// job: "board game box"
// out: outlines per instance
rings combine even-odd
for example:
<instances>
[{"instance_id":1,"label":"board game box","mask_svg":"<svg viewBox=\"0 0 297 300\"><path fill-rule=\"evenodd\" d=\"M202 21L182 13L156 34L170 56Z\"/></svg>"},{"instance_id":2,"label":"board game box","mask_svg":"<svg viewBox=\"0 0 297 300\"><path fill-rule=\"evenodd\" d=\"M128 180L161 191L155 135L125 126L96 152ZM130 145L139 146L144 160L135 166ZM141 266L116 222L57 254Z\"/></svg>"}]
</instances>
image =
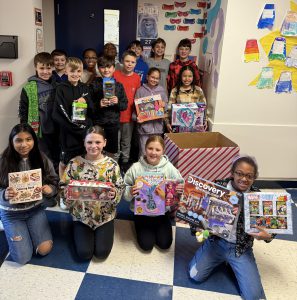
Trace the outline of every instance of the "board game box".
<instances>
[{"instance_id":1,"label":"board game box","mask_svg":"<svg viewBox=\"0 0 297 300\"><path fill-rule=\"evenodd\" d=\"M245 225L245 230L247 233L254 232L258 232L258 229L252 227L256 225L261 226L266 228L267 232L271 233L284 234L293 234L292 218L291 199L291 195L287 193L257 192L258 193L245 193L244 196Z\"/></svg>"},{"instance_id":2,"label":"board game box","mask_svg":"<svg viewBox=\"0 0 297 300\"><path fill-rule=\"evenodd\" d=\"M233 209L234 208L239 205L240 198L240 194L236 193L209 181L191 174L189 174L185 182L184 192L180 201L176 215L176 217L202 229L206 229L211 233L228 240L233 228L237 225L238 214L234 214Z\"/></svg>"}]
</instances>

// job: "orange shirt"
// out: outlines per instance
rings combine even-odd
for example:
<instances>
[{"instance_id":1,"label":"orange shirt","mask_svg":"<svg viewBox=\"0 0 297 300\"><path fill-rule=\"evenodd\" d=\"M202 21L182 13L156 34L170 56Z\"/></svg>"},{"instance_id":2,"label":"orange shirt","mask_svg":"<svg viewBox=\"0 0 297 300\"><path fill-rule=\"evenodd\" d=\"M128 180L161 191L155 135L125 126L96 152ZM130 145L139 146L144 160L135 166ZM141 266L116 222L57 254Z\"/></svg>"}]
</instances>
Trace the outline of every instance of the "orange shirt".
<instances>
[{"instance_id":1,"label":"orange shirt","mask_svg":"<svg viewBox=\"0 0 297 300\"><path fill-rule=\"evenodd\" d=\"M133 72L130 76L123 73L119 70L116 70L113 75L117 82L121 82L124 87L125 92L128 99L128 105L126 110L120 112L120 121L121 123L125 123L132 122L132 115L134 108L134 101L136 90L141 86L141 82L140 77L139 75Z\"/></svg>"}]
</instances>

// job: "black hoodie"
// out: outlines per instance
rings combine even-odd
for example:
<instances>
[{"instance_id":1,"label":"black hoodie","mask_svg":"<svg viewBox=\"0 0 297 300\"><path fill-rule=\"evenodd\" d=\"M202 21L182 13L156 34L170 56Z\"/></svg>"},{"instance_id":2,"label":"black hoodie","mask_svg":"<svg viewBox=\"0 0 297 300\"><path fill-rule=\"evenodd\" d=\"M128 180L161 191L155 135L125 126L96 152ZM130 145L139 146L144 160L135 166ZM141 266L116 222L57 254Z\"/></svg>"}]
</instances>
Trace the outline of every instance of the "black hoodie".
<instances>
[{"instance_id":1,"label":"black hoodie","mask_svg":"<svg viewBox=\"0 0 297 300\"><path fill-rule=\"evenodd\" d=\"M84 151L83 140L85 136L87 128L91 126L91 121L93 106L91 99L89 90L87 86L83 83L79 82L77 86L72 85L69 81L63 82L57 85L55 102L53 112L53 119L59 124L60 130L60 140L62 151L67 153L71 152ZM88 106L87 113L87 118L85 124L77 124L72 122L72 105L73 101L79 99L81 96L85 99Z\"/></svg>"}]
</instances>

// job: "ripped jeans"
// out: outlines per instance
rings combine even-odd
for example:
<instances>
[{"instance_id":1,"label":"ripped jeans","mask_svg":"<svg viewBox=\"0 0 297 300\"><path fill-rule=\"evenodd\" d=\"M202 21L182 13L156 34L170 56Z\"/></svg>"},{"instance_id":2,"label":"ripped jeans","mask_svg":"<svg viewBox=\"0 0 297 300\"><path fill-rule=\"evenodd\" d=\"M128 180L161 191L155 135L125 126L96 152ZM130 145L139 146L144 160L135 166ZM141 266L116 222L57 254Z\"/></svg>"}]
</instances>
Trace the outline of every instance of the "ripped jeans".
<instances>
[{"instance_id":1,"label":"ripped jeans","mask_svg":"<svg viewBox=\"0 0 297 300\"><path fill-rule=\"evenodd\" d=\"M12 259L16 262L20 264L25 264L30 261L33 254L33 251L36 252L39 245L44 242L49 240L52 241L52 236L48 221L45 213L44 209L39 206L25 211L12 211L0 210L1 218L8 243L10 255Z\"/></svg>"}]
</instances>

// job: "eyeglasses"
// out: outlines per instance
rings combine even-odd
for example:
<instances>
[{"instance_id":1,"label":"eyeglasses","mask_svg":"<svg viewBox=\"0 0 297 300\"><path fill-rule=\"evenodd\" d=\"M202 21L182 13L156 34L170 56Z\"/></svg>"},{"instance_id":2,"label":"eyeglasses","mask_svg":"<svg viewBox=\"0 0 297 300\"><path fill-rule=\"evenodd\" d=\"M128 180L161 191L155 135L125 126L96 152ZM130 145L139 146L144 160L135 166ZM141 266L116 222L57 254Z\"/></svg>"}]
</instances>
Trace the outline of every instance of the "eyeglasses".
<instances>
[{"instance_id":1,"label":"eyeglasses","mask_svg":"<svg viewBox=\"0 0 297 300\"><path fill-rule=\"evenodd\" d=\"M97 57L84 57L84 59L89 60L97 60Z\"/></svg>"},{"instance_id":2,"label":"eyeglasses","mask_svg":"<svg viewBox=\"0 0 297 300\"><path fill-rule=\"evenodd\" d=\"M237 176L238 177L240 178L238 179L242 179L244 177L249 180L251 180L255 179L255 175L253 174L245 174L241 172L236 171L234 172Z\"/></svg>"}]
</instances>

